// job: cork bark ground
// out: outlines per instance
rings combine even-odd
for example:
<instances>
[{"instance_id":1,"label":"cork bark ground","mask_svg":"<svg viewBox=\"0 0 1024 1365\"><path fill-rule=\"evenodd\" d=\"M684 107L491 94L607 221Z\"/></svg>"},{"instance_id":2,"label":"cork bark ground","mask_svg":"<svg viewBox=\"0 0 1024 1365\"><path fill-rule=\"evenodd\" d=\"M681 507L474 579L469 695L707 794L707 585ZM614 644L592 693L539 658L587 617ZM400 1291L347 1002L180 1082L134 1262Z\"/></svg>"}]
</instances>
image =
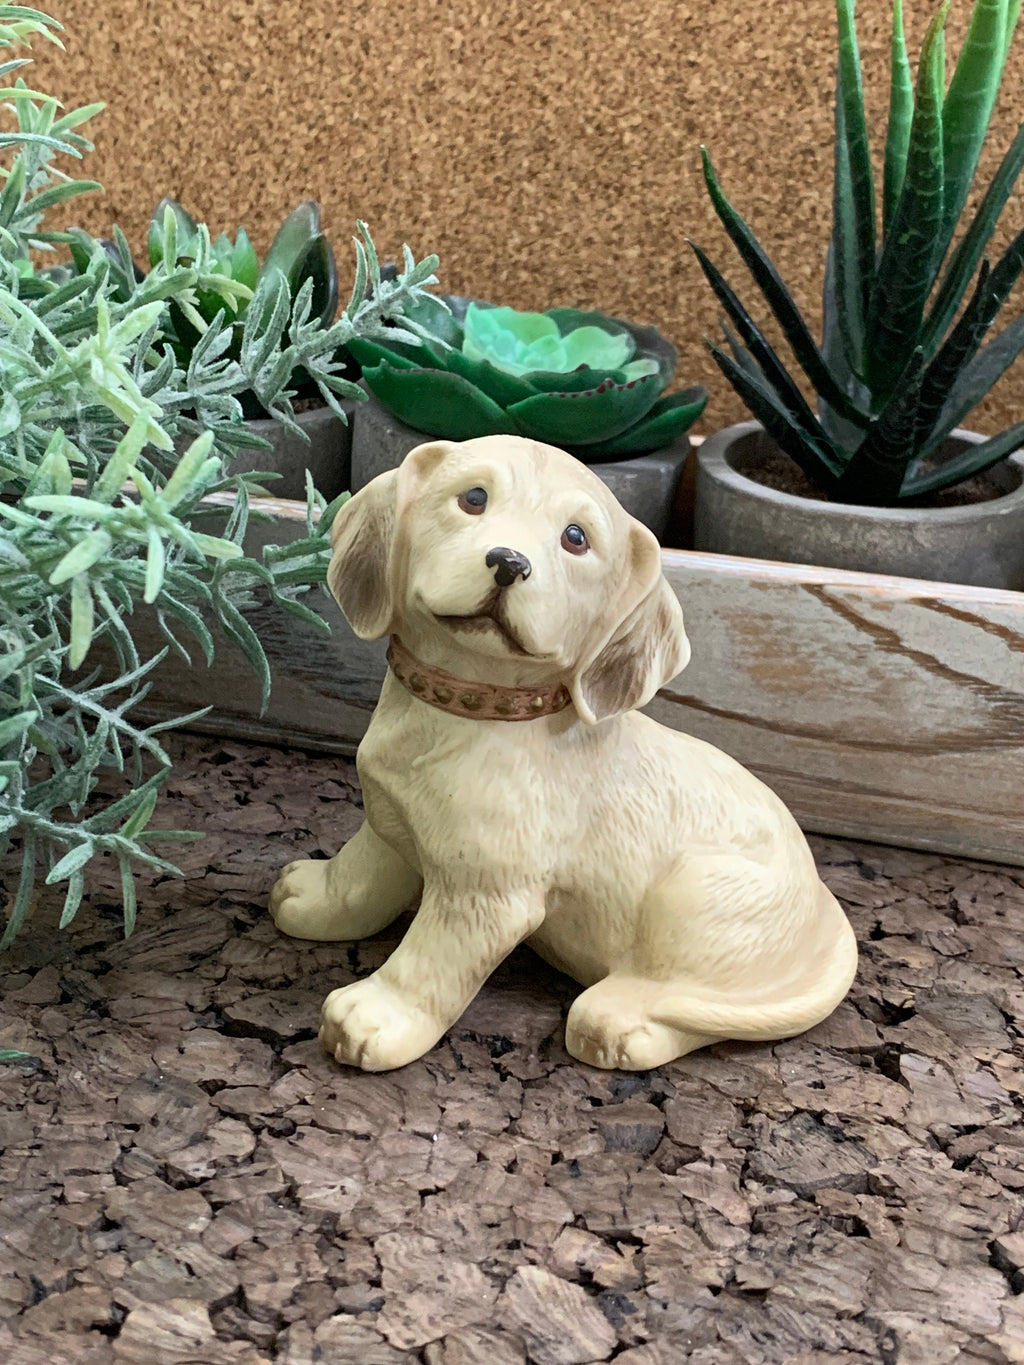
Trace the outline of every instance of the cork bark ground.
<instances>
[{"instance_id":1,"label":"cork bark ground","mask_svg":"<svg viewBox=\"0 0 1024 1365\"><path fill-rule=\"evenodd\" d=\"M319 1053L314 1031L321 996L381 963L402 927L362 945L304 945L278 936L263 908L276 868L296 855L331 854L361 820L354 766L340 759L192 737L175 741L179 762L161 811L164 824L207 829L206 840L179 848L184 877L141 883L139 928L122 942L114 874L99 879L68 934L55 932L56 904L46 901L4 968L0 1047L25 1049L33 1060L0 1068L0 1358L11 1365L577 1365L614 1360L620 1365L1024 1362L1024 1070L1019 1040L1024 1020L1024 872L835 840L813 841L825 878L849 911L862 945L862 967L848 1002L813 1033L780 1045L722 1045L646 1075L603 1073L576 1064L563 1049L563 1020L574 986L522 949L501 968L451 1034L420 1063L383 1077L343 1071Z\"/></svg>"}]
</instances>

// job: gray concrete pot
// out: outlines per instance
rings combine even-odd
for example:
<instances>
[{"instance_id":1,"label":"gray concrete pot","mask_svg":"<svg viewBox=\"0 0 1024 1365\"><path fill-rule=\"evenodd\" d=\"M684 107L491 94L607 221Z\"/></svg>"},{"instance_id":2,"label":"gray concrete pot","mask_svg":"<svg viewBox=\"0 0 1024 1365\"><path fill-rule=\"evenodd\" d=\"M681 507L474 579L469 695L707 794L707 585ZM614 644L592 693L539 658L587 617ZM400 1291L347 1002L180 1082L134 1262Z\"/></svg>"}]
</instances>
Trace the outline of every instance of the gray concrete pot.
<instances>
[{"instance_id":1,"label":"gray concrete pot","mask_svg":"<svg viewBox=\"0 0 1024 1365\"><path fill-rule=\"evenodd\" d=\"M774 490L744 476L743 469L776 445L758 422L745 421L713 434L698 447L695 528L695 548L722 554L996 588L1024 589L1024 456L1018 453L990 471L1005 495L972 505L933 509L870 508L811 499ZM986 438L959 428L951 434L946 449L949 453Z\"/></svg>"},{"instance_id":2,"label":"gray concrete pot","mask_svg":"<svg viewBox=\"0 0 1024 1365\"><path fill-rule=\"evenodd\" d=\"M273 451L244 451L231 463L230 472L237 473L264 470L280 473L282 477L265 484L271 497L306 501L305 472L307 468L312 472L315 487L329 501L349 488L351 468L352 414L356 403L345 401L341 405L349 417L348 426L326 405L298 413L295 420L309 440L285 429L275 419L267 418L250 421L248 425L256 433L273 443Z\"/></svg>"},{"instance_id":3,"label":"gray concrete pot","mask_svg":"<svg viewBox=\"0 0 1024 1365\"><path fill-rule=\"evenodd\" d=\"M603 480L626 510L652 530L663 544L673 524L678 491L684 467L691 450L690 437L685 434L672 445L650 454L590 466L594 473ZM351 489L354 493L379 474L396 467L410 450L430 440L430 436L409 426L394 416L371 395L366 403L357 404L353 421Z\"/></svg>"}]
</instances>

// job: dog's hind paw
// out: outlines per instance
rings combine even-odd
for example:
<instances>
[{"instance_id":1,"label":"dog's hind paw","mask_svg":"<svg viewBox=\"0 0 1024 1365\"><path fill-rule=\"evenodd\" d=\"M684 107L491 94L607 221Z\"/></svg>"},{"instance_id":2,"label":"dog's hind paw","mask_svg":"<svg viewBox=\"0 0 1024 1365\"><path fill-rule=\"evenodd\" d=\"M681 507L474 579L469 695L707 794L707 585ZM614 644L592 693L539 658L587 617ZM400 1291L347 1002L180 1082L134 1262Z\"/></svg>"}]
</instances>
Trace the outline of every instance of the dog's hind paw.
<instances>
[{"instance_id":1,"label":"dog's hind paw","mask_svg":"<svg viewBox=\"0 0 1024 1365\"><path fill-rule=\"evenodd\" d=\"M644 983L631 982L628 986L610 976L586 990L573 1003L566 1021L566 1049L577 1060L599 1068L644 1071L661 1066L717 1040L714 1036L698 1034L675 1028L651 1017L642 998Z\"/></svg>"},{"instance_id":2,"label":"dog's hind paw","mask_svg":"<svg viewBox=\"0 0 1024 1365\"><path fill-rule=\"evenodd\" d=\"M354 924L345 907L344 898L332 881L333 860L319 859L304 859L284 867L270 892L270 914L280 931L295 938L315 939L323 943L333 943L340 939L360 938L362 925Z\"/></svg>"},{"instance_id":3,"label":"dog's hind paw","mask_svg":"<svg viewBox=\"0 0 1024 1365\"><path fill-rule=\"evenodd\" d=\"M420 1057L436 1043L443 1030L426 1012L410 1002L376 974L333 992L326 999L322 1009L319 1036L322 1046L337 1061L375 1072L398 1068Z\"/></svg>"}]
</instances>

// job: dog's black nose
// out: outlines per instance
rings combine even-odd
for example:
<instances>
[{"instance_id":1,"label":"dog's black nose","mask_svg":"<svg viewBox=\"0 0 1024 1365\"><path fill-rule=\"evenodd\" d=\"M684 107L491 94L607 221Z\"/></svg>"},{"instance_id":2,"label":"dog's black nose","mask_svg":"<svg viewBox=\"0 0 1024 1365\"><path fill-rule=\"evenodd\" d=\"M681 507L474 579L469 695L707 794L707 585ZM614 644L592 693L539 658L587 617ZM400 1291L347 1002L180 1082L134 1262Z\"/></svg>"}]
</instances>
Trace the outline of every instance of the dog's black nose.
<instances>
[{"instance_id":1,"label":"dog's black nose","mask_svg":"<svg viewBox=\"0 0 1024 1365\"><path fill-rule=\"evenodd\" d=\"M495 582L500 587L509 587L517 578L528 579L533 568L528 559L518 551L499 546L488 550L485 560L487 567L495 569Z\"/></svg>"}]
</instances>

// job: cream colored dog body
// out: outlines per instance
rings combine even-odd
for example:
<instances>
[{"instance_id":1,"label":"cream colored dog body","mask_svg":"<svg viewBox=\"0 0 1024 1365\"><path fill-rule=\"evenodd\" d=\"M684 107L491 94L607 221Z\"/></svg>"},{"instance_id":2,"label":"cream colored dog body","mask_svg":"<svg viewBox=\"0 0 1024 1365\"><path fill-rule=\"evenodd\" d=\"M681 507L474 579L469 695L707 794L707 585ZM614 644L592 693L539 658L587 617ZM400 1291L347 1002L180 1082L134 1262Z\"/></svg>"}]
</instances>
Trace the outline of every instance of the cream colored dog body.
<instances>
[{"instance_id":1,"label":"cream colored dog body","mask_svg":"<svg viewBox=\"0 0 1024 1365\"><path fill-rule=\"evenodd\" d=\"M365 825L334 859L289 864L275 885L271 904L279 927L301 938L352 939L375 933L421 896L420 908L399 947L378 972L327 997L320 1036L334 1057L375 1071L403 1065L429 1049L464 1010L495 966L521 941L587 986L569 1011L565 1037L571 1054L596 1066L647 1069L719 1038L769 1039L801 1032L829 1014L848 989L857 961L849 922L819 878L803 835L779 799L732 759L699 740L668 730L635 711L684 666L689 656L678 602L662 575L655 537L626 514L592 471L562 452L513 437L423 445L345 504L334 525L330 584L353 628L366 639L393 632L419 661L474 683L517 688L564 683L574 704L555 714L513 723L450 714L423 701L389 673L357 761L366 811ZM566 526L584 529L584 551L563 536ZM487 493L483 509L464 501L469 489ZM497 546L511 568L487 566Z\"/></svg>"}]
</instances>

